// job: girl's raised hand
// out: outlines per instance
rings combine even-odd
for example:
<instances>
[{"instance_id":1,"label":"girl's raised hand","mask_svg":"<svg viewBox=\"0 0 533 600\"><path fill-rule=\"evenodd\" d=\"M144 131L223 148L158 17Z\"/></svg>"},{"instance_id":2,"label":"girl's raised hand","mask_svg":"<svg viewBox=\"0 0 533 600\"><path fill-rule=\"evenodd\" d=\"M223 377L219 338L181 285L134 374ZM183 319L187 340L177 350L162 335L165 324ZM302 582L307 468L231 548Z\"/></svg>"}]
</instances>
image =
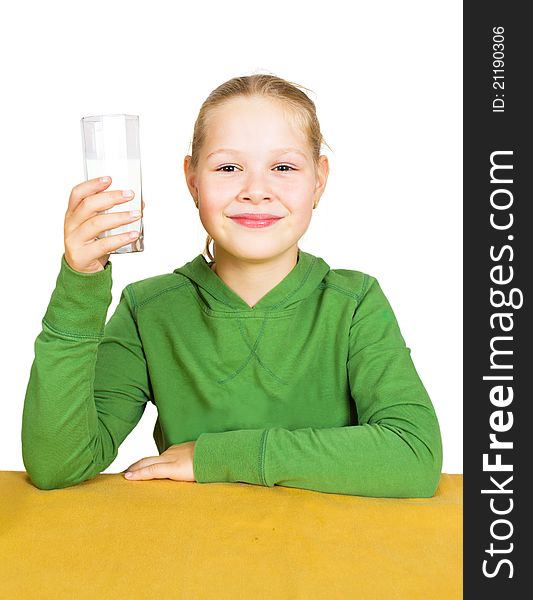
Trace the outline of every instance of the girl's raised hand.
<instances>
[{"instance_id":1,"label":"girl's raised hand","mask_svg":"<svg viewBox=\"0 0 533 600\"><path fill-rule=\"evenodd\" d=\"M65 259L71 268L79 272L88 273L94 273L103 270L109 258L111 252L129 243L139 235L131 237L129 232L115 235L106 238L96 239L100 233L132 222L141 218L142 214L138 215L133 215L128 211L105 214L97 214L118 204L131 201L135 195L124 197L121 190L103 192L111 183L111 178L106 182L102 182L99 177L77 184L71 192L65 217L64 228ZM142 210L144 210L144 201L142 201Z\"/></svg>"},{"instance_id":2,"label":"girl's raised hand","mask_svg":"<svg viewBox=\"0 0 533 600\"><path fill-rule=\"evenodd\" d=\"M146 457L136 462L129 467L125 476L127 479L136 480L163 479L167 478L177 481L185 481L192 482L196 481L193 472L194 441L177 444L171 446L159 456ZM131 476L127 475L131 472Z\"/></svg>"}]
</instances>

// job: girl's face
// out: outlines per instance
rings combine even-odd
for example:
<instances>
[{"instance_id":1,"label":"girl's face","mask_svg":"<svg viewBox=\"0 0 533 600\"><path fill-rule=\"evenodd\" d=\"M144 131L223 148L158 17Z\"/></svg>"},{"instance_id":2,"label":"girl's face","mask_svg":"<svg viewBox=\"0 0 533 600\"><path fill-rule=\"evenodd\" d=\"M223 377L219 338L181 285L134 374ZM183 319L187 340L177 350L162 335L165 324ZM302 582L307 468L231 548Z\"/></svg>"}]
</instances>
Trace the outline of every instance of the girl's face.
<instances>
[{"instance_id":1,"label":"girl's face","mask_svg":"<svg viewBox=\"0 0 533 600\"><path fill-rule=\"evenodd\" d=\"M324 190L328 173L327 156L320 156L319 167L316 171L310 148L303 132L287 118L281 104L273 100L256 97L240 97L232 99L209 114L205 141L200 153L197 172L190 170L190 155L185 158L184 167L188 187L193 198L198 201L201 223L216 243L216 249L240 259L263 260L276 256L295 247L309 226L314 203L318 201ZM243 213L266 213L282 218L267 227L251 228L240 224L230 217Z\"/></svg>"}]
</instances>

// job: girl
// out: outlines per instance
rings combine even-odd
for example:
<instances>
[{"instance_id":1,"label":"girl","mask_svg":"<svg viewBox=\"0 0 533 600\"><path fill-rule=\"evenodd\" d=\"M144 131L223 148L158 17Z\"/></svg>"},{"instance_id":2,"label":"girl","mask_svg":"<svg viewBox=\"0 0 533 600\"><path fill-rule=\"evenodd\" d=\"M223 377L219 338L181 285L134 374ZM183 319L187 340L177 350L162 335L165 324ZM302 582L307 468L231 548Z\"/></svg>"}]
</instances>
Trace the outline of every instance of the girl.
<instances>
[{"instance_id":1,"label":"girl","mask_svg":"<svg viewBox=\"0 0 533 600\"><path fill-rule=\"evenodd\" d=\"M65 218L65 250L56 284L35 345L35 355L25 399L22 428L23 461L33 484L42 489L64 488L94 477L115 461L120 444L138 423L149 400L159 411L153 435L160 455L144 458L130 467L132 479L170 478L177 481L238 482L267 486L281 485L332 493L385 497L432 497L438 486L442 463L441 433L432 403L417 373L392 310L376 278L356 270L332 269L323 259L301 250L298 245L326 187L328 160L320 152L323 141L313 102L297 85L268 74L233 78L213 91L202 106L194 128L192 152L184 161L186 182L208 235L205 252L172 272L128 284L110 321L104 324L111 299L112 267L108 253L128 242L124 234L96 240L97 234L132 220L128 213L97 214L122 201L120 191L104 191L112 181L89 180L73 188Z\"/></svg>"}]
</instances>

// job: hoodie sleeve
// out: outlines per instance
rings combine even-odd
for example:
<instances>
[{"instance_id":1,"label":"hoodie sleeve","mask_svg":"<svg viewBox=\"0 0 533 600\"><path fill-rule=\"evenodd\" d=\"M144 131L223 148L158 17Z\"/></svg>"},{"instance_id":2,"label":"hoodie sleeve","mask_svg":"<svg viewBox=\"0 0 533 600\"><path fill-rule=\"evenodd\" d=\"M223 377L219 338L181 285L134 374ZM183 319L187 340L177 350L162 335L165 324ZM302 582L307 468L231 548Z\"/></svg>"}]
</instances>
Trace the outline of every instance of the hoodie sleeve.
<instances>
[{"instance_id":1,"label":"hoodie sleeve","mask_svg":"<svg viewBox=\"0 0 533 600\"><path fill-rule=\"evenodd\" d=\"M352 317L347 372L352 397L357 409L359 425L330 428L308 428L289 430L280 427L201 434L196 443L194 454L194 471L197 482L244 482L267 486L279 485L332 493L378 497L433 497L439 484L442 465L442 445L439 424L431 401L418 375L391 307L375 278L367 276L367 285Z\"/></svg>"},{"instance_id":2,"label":"hoodie sleeve","mask_svg":"<svg viewBox=\"0 0 533 600\"><path fill-rule=\"evenodd\" d=\"M34 357L24 402L21 433L23 462L31 481L40 489L64 488L92 478L108 467L117 456L119 445L138 423L151 396L147 368L133 313L128 287L124 289L115 312L106 326L105 321L111 298L112 264L108 261L103 271L91 274L77 272L68 265L63 254L59 275L34 346Z\"/></svg>"}]
</instances>

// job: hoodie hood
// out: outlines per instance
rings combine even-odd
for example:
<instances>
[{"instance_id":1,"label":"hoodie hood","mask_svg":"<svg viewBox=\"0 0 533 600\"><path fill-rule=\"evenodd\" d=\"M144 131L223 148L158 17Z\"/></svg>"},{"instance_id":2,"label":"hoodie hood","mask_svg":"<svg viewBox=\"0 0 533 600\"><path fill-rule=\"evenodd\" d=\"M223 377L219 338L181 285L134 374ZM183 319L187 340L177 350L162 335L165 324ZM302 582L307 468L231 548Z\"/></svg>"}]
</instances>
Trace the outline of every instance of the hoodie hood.
<instances>
[{"instance_id":1,"label":"hoodie hood","mask_svg":"<svg viewBox=\"0 0 533 600\"><path fill-rule=\"evenodd\" d=\"M331 267L321 258L305 252L299 249L297 262L293 269L273 288L252 307L251 307L235 292L211 269L212 261L208 262L202 254L197 255L193 260L174 270L176 274L182 275L189 280L199 297L208 308L215 311L230 312L244 312L280 311L290 308L310 295L319 287Z\"/></svg>"}]
</instances>

